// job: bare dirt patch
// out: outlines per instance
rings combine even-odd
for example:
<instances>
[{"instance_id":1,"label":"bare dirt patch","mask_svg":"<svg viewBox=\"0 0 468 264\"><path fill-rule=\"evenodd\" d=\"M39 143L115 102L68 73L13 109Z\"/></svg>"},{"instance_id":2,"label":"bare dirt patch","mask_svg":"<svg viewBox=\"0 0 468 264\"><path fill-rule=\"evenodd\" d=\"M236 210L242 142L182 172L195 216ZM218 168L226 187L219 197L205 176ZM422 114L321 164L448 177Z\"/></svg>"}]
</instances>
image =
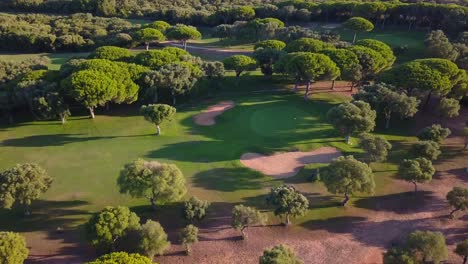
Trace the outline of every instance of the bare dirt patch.
<instances>
[{"instance_id":1,"label":"bare dirt patch","mask_svg":"<svg viewBox=\"0 0 468 264\"><path fill-rule=\"evenodd\" d=\"M211 126L215 124L216 123L215 118L220 115L224 112L234 107L235 103L232 101L222 101L217 104L209 107L204 111L202 113L198 114L193 118L194 122L198 125L205 126Z\"/></svg>"},{"instance_id":2,"label":"bare dirt patch","mask_svg":"<svg viewBox=\"0 0 468 264\"><path fill-rule=\"evenodd\" d=\"M327 163L343 154L335 148L331 147L322 147L313 151L305 152L298 151L292 152L279 153L267 156L255 153L246 153L242 155L240 161L245 166L271 176L278 178L284 178L293 176L297 174L301 168L307 164L314 163Z\"/></svg>"}]
</instances>

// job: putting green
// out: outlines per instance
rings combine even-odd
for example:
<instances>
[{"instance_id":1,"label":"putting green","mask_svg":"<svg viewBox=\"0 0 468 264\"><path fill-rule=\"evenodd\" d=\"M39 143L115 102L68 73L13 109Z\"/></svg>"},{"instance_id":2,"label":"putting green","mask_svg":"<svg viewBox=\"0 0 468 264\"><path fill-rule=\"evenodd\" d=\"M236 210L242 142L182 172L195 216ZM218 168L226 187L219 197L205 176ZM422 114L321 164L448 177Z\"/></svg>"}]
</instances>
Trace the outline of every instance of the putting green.
<instances>
[{"instance_id":1,"label":"putting green","mask_svg":"<svg viewBox=\"0 0 468 264\"><path fill-rule=\"evenodd\" d=\"M306 117L309 115L304 111L294 106L288 105L280 105L280 106L260 108L251 115L250 121L250 125L253 131L258 134L263 136L270 137L276 137L281 135L288 131L291 131L301 127L306 121Z\"/></svg>"}]
</instances>

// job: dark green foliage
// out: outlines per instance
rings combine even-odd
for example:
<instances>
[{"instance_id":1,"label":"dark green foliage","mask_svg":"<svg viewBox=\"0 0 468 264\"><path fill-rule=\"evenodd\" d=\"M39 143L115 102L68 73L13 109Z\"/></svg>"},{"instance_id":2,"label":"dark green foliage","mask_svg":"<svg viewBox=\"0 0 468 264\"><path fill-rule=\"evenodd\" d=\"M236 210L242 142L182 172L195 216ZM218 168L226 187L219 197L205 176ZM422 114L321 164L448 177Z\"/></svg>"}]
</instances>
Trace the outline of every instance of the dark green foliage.
<instances>
[{"instance_id":1,"label":"dark green foliage","mask_svg":"<svg viewBox=\"0 0 468 264\"><path fill-rule=\"evenodd\" d=\"M463 258L463 263L465 264L468 260L468 239L465 239L465 240L457 244L455 251L455 253Z\"/></svg>"},{"instance_id":2,"label":"dark green foliage","mask_svg":"<svg viewBox=\"0 0 468 264\"><path fill-rule=\"evenodd\" d=\"M344 156L333 160L328 166L320 170L321 181L324 183L328 191L335 194L344 194L345 198L341 204L344 206L349 201L349 196L359 192L373 194L375 186L374 176L370 167L366 164L357 160L352 156Z\"/></svg>"},{"instance_id":3,"label":"dark green foliage","mask_svg":"<svg viewBox=\"0 0 468 264\"><path fill-rule=\"evenodd\" d=\"M432 176L434 175L435 171L430 160L423 158L417 158L415 159L406 159L400 164L398 172L399 177L404 180L413 183L415 192L417 191L417 183L424 183L432 181Z\"/></svg>"},{"instance_id":4,"label":"dark green foliage","mask_svg":"<svg viewBox=\"0 0 468 264\"><path fill-rule=\"evenodd\" d=\"M276 40L265 40L263 41L257 42L254 46L254 50L256 50L260 48L267 49L282 50L286 47L286 43L282 42L284 41Z\"/></svg>"},{"instance_id":5,"label":"dark green foliage","mask_svg":"<svg viewBox=\"0 0 468 264\"><path fill-rule=\"evenodd\" d=\"M0 232L0 259L2 264L19 264L24 262L28 256L29 251L26 245L26 241L24 237L17 233L9 232Z\"/></svg>"},{"instance_id":6,"label":"dark green foliage","mask_svg":"<svg viewBox=\"0 0 468 264\"><path fill-rule=\"evenodd\" d=\"M345 138L346 143L350 144L350 135L358 135L367 132L371 132L375 126L376 112L372 110L369 104L365 102L361 101L355 101L351 103L347 102L343 103L330 109L327 114L327 118L329 121Z\"/></svg>"},{"instance_id":7,"label":"dark green foliage","mask_svg":"<svg viewBox=\"0 0 468 264\"><path fill-rule=\"evenodd\" d=\"M254 59L248 56L242 55L234 55L232 56L227 58L223 60L224 67L228 70L234 70L236 73L236 77L240 76L242 72L251 70L255 70L257 63Z\"/></svg>"},{"instance_id":8,"label":"dark green foliage","mask_svg":"<svg viewBox=\"0 0 468 264\"><path fill-rule=\"evenodd\" d=\"M97 48L95 51L90 54L88 58L95 59L104 59L114 61L129 61L133 59L133 55L128 49L112 46L104 46Z\"/></svg>"},{"instance_id":9,"label":"dark green foliage","mask_svg":"<svg viewBox=\"0 0 468 264\"><path fill-rule=\"evenodd\" d=\"M374 136L370 134L365 134L361 136L360 141L361 146L366 153L367 159L372 162L378 162L385 161L388 155L388 153L392 146L384 137L378 136Z\"/></svg>"},{"instance_id":10,"label":"dark green foliage","mask_svg":"<svg viewBox=\"0 0 468 264\"><path fill-rule=\"evenodd\" d=\"M419 140L428 140L440 143L451 134L451 130L448 128L444 128L439 124L433 124L433 125L429 127L425 127L418 135Z\"/></svg>"},{"instance_id":11,"label":"dark green foliage","mask_svg":"<svg viewBox=\"0 0 468 264\"><path fill-rule=\"evenodd\" d=\"M159 30L159 31L164 33L170 26L170 24L164 21L158 20L159 21L155 21L149 25L151 27L155 29Z\"/></svg>"},{"instance_id":12,"label":"dark green foliage","mask_svg":"<svg viewBox=\"0 0 468 264\"><path fill-rule=\"evenodd\" d=\"M52 179L43 168L36 164L32 163L26 163L22 164L18 164L11 168L0 171L0 207L2 208L11 209L16 204L26 206L26 214L29 214L29 206L33 200L37 199L45 192L49 189L53 181L53 177Z\"/></svg>"},{"instance_id":13,"label":"dark green foliage","mask_svg":"<svg viewBox=\"0 0 468 264\"><path fill-rule=\"evenodd\" d=\"M202 68L204 72L206 77L209 79L218 79L224 77L225 71L224 65L222 62L216 61L204 61L200 68Z\"/></svg>"},{"instance_id":14,"label":"dark green foliage","mask_svg":"<svg viewBox=\"0 0 468 264\"><path fill-rule=\"evenodd\" d=\"M275 207L274 214L278 216L285 216L286 220L285 224L288 225L290 224L290 216L295 217L304 215L308 209L309 203L306 197L299 192L292 186L283 185L275 188L272 188L270 193L267 198L267 202Z\"/></svg>"},{"instance_id":15,"label":"dark green foliage","mask_svg":"<svg viewBox=\"0 0 468 264\"><path fill-rule=\"evenodd\" d=\"M418 255L420 259L417 261L426 262L432 262L436 264L440 263L448 258L448 252L446 244L444 235L439 232L423 231L415 231L410 233L407 240L407 245L408 249L415 253L412 254Z\"/></svg>"},{"instance_id":16,"label":"dark green foliage","mask_svg":"<svg viewBox=\"0 0 468 264\"><path fill-rule=\"evenodd\" d=\"M447 193L446 198L449 204L453 209L450 213L450 217L453 217L453 214L458 211L464 211L468 209L468 189L466 188L458 187L454 187L451 191Z\"/></svg>"},{"instance_id":17,"label":"dark green foliage","mask_svg":"<svg viewBox=\"0 0 468 264\"><path fill-rule=\"evenodd\" d=\"M355 53L347 49L341 49L330 48L320 51L329 57L337 66L340 70L341 74L341 79L346 80L352 81L354 83L359 81L362 77L362 71L361 73L362 68L360 64L359 60Z\"/></svg>"},{"instance_id":18,"label":"dark green foliage","mask_svg":"<svg viewBox=\"0 0 468 264\"><path fill-rule=\"evenodd\" d=\"M419 141L415 143L414 143L411 148L411 152L414 156L419 157L425 158L429 160L437 160L438 157L441 153L440 148L438 143L433 141Z\"/></svg>"},{"instance_id":19,"label":"dark green foliage","mask_svg":"<svg viewBox=\"0 0 468 264\"><path fill-rule=\"evenodd\" d=\"M271 76L273 73L273 64L285 53L280 50L273 48L258 48L254 50L253 56L254 58L257 62L262 72L265 76Z\"/></svg>"},{"instance_id":20,"label":"dark green foliage","mask_svg":"<svg viewBox=\"0 0 468 264\"><path fill-rule=\"evenodd\" d=\"M377 111L386 121L386 128L389 128L390 124L390 120L392 116L396 115L400 118L406 118L413 117L418 111L419 100L415 97L411 97L405 94L394 91L395 88L384 83L378 83L378 84L362 86L358 93L353 95L353 100L360 100L369 103L373 109Z\"/></svg>"},{"instance_id":21,"label":"dark green foliage","mask_svg":"<svg viewBox=\"0 0 468 264\"><path fill-rule=\"evenodd\" d=\"M389 67L387 60L382 56L380 52L375 51L375 50L367 47L355 45L348 48L347 49L355 53L358 58L364 80L370 80L375 78L375 76L383 70Z\"/></svg>"},{"instance_id":22,"label":"dark green foliage","mask_svg":"<svg viewBox=\"0 0 468 264\"><path fill-rule=\"evenodd\" d=\"M150 43L156 41L163 41L165 38L163 34L159 30L152 28L144 28L139 30L135 33L137 40L138 40L145 43L146 47L146 50L150 49L149 48Z\"/></svg>"},{"instance_id":23,"label":"dark green foliage","mask_svg":"<svg viewBox=\"0 0 468 264\"><path fill-rule=\"evenodd\" d=\"M351 30L355 32L354 34L353 43L355 43L356 39L357 32L366 32L374 30L374 26L371 22L364 18L360 17L352 17L343 23L343 27L344 27Z\"/></svg>"},{"instance_id":24,"label":"dark green foliage","mask_svg":"<svg viewBox=\"0 0 468 264\"><path fill-rule=\"evenodd\" d=\"M325 49L330 48L333 46L320 40L311 38L301 38L291 42L286 46L285 50L288 52L308 52L319 53Z\"/></svg>"},{"instance_id":25,"label":"dark green foliage","mask_svg":"<svg viewBox=\"0 0 468 264\"><path fill-rule=\"evenodd\" d=\"M101 212L95 214L91 217L86 225L87 238L91 245L101 252L110 252L114 251L116 246L120 239L124 238L130 232L135 231L140 229L139 218L135 213L131 212L129 208L121 206L115 207L109 207L104 208Z\"/></svg>"},{"instance_id":26,"label":"dark green foliage","mask_svg":"<svg viewBox=\"0 0 468 264\"><path fill-rule=\"evenodd\" d=\"M447 59L451 61L455 61L459 55L457 51L452 44L448 39L442 30L437 30L429 32L425 41L426 49L427 56L433 58L438 58Z\"/></svg>"},{"instance_id":27,"label":"dark green foliage","mask_svg":"<svg viewBox=\"0 0 468 264\"><path fill-rule=\"evenodd\" d=\"M395 248L391 248L384 254L383 259L383 263L386 264L415 264L417 263L415 258L412 254L412 253L406 250L402 249Z\"/></svg>"},{"instance_id":28,"label":"dark green foliage","mask_svg":"<svg viewBox=\"0 0 468 264\"><path fill-rule=\"evenodd\" d=\"M151 203L152 207L155 208L157 203L163 203L179 201L186 194L185 179L179 168L173 164L160 163L155 161L147 161L142 159L138 159L125 165L121 171L117 181L120 193L127 193L133 197L144 198L148 199Z\"/></svg>"},{"instance_id":29,"label":"dark green foliage","mask_svg":"<svg viewBox=\"0 0 468 264\"><path fill-rule=\"evenodd\" d=\"M186 248L186 254L189 255L191 254L191 245L198 242L198 229L196 226L192 225L188 225L181 231L180 236L180 238L181 244L185 246Z\"/></svg>"},{"instance_id":30,"label":"dark green foliage","mask_svg":"<svg viewBox=\"0 0 468 264\"><path fill-rule=\"evenodd\" d=\"M150 50L152 51L148 51L140 53L135 56L135 62L138 64L146 66L153 68L159 68L163 66L168 64L173 63L180 61L180 59L175 54L167 52L163 50Z\"/></svg>"},{"instance_id":31,"label":"dark green foliage","mask_svg":"<svg viewBox=\"0 0 468 264\"><path fill-rule=\"evenodd\" d=\"M139 254L136 253L130 254L126 252L115 252L108 254L104 255L93 261L87 263L90 264L152 264L152 261L148 258Z\"/></svg>"},{"instance_id":32,"label":"dark green foliage","mask_svg":"<svg viewBox=\"0 0 468 264\"><path fill-rule=\"evenodd\" d=\"M274 246L273 248L264 250L263 255L260 257L259 264L301 264L303 263L295 254L292 249L284 245L280 244L281 245Z\"/></svg>"},{"instance_id":33,"label":"dark green foliage","mask_svg":"<svg viewBox=\"0 0 468 264\"><path fill-rule=\"evenodd\" d=\"M183 214L185 219L191 222L195 221L195 220L199 221L201 220L205 217L210 204L208 201L201 200L193 196L189 199L190 200L185 201Z\"/></svg>"},{"instance_id":34,"label":"dark green foliage","mask_svg":"<svg viewBox=\"0 0 468 264\"><path fill-rule=\"evenodd\" d=\"M357 45L369 48L374 50L380 53L385 60L387 61L387 65L385 66L389 67L392 66L396 59L395 55L394 55L392 50L391 47L384 43L380 41L373 39L364 39L356 42L356 46Z\"/></svg>"},{"instance_id":35,"label":"dark green foliage","mask_svg":"<svg viewBox=\"0 0 468 264\"><path fill-rule=\"evenodd\" d=\"M166 34L167 38L169 39L182 41L184 48L185 49L186 49L186 45L188 40L200 39L202 36L200 32L194 27L180 24L177 25L169 28L168 27Z\"/></svg>"}]
</instances>

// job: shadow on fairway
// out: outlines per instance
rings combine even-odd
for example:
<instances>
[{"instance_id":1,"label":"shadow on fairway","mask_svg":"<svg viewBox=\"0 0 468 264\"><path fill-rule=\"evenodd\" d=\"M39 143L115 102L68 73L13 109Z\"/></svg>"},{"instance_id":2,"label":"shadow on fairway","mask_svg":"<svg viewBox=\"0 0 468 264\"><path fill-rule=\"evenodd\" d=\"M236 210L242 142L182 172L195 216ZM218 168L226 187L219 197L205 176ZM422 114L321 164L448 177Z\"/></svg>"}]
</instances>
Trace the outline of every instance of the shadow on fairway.
<instances>
[{"instance_id":1,"label":"shadow on fairway","mask_svg":"<svg viewBox=\"0 0 468 264\"><path fill-rule=\"evenodd\" d=\"M440 199L435 197L432 192L424 191L418 191L417 193L411 192L406 192L386 195L380 196L376 196L364 198L358 200L353 204L357 207L377 211L386 211L400 214L404 214L424 212L428 210L428 207L435 207L446 206L446 202Z\"/></svg>"},{"instance_id":2,"label":"shadow on fairway","mask_svg":"<svg viewBox=\"0 0 468 264\"><path fill-rule=\"evenodd\" d=\"M247 168L239 167L233 168L218 168L205 171L197 173L193 177L193 181L195 186L210 190L216 190L226 192L230 192L238 190L254 190L258 189L262 187L262 180L263 176L259 173L251 170Z\"/></svg>"},{"instance_id":3,"label":"shadow on fairway","mask_svg":"<svg viewBox=\"0 0 468 264\"><path fill-rule=\"evenodd\" d=\"M0 146L25 147L38 147L61 146L66 145L66 144L83 142L97 140L118 138L129 137L138 137L147 136L152 134L139 135L119 136L109 136L91 137L87 137L82 134L50 134L48 135L37 135L11 139L7 139L1 142L0 141Z\"/></svg>"}]
</instances>

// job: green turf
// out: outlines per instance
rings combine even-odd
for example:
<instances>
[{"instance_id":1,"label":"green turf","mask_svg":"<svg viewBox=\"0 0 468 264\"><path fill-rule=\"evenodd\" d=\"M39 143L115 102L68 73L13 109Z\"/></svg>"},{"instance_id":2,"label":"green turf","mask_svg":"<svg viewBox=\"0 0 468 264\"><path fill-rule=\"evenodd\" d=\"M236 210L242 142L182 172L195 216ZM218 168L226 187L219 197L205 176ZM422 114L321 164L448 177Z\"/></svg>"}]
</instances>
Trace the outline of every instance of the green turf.
<instances>
[{"instance_id":1,"label":"green turf","mask_svg":"<svg viewBox=\"0 0 468 264\"><path fill-rule=\"evenodd\" d=\"M74 57L78 57L79 58L88 56L89 53L85 52L81 52L77 53L70 52L68 53L42 53L24 54L4 53L0 53L0 60L9 61L15 61L13 62L23 61L29 59L37 58L43 56L47 56L50 60L50 64L48 65L49 69L54 70L58 70L63 63Z\"/></svg>"},{"instance_id":2,"label":"green turf","mask_svg":"<svg viewBox=\"0 0 468 264\"><path fill-rule=\"evenodd\" d=\"M325 120L326 111L335 104L349 99L342 96L324 93L313 95L310 101L304 101L300 95L277 89L283 85L277 82L273 83L259 76L246 76L236 88L231 79L224 82L216 98L200 102L196 101L179 106L176 118L162 125L162 135L157 137L153 126L138 116L135 107L116 107L108 111L98 110L96 120L91 120L84 116L73 116L63 127L58 121L24 122L12 127L0 127L0 152L9 154L0 156L0 168L6 168L21 162L36 162L45 168L55 179L52 187L41 200L34 203L34 215L26 219L18 211L0 210L0 228L21 231L35 231L62 226L73 226L83 223L91 213L99 210L108 205L127 205L143 215L150 212L147 201L119 194L115 180L124 164L138 158L142 158L177 164L186 176L190 194L209 200L221 208L228 204L241 202L266 209L264 199L270 187L284 183L294 183L304 192L315 193L312 208L307 215L297 220L299 224L347 213L335 206L341 198L327 193L321 183L310 183L306 179L314 167L307 167L298 175L284 181L265 176L242 166L238 158L245 152L268 153L295 149L308 150L326 146L334 146L346 153L359 155L360 150L354 145L346 145L341 137ZM237 106L219 117L215 126L201 127L193 124L192 117L207 106L225 99L236 101ZM379 190L383 190L390 180L392 164L377 164L375 168L382 168L377 181ZM172 215L178 220L178 204L174 207L163 207L159 216ZM391 132L388 138L399 141L411 139L403 135L393 136ZM179 221L165 218L170 223Z\"/></svg>"}]
</instances>

